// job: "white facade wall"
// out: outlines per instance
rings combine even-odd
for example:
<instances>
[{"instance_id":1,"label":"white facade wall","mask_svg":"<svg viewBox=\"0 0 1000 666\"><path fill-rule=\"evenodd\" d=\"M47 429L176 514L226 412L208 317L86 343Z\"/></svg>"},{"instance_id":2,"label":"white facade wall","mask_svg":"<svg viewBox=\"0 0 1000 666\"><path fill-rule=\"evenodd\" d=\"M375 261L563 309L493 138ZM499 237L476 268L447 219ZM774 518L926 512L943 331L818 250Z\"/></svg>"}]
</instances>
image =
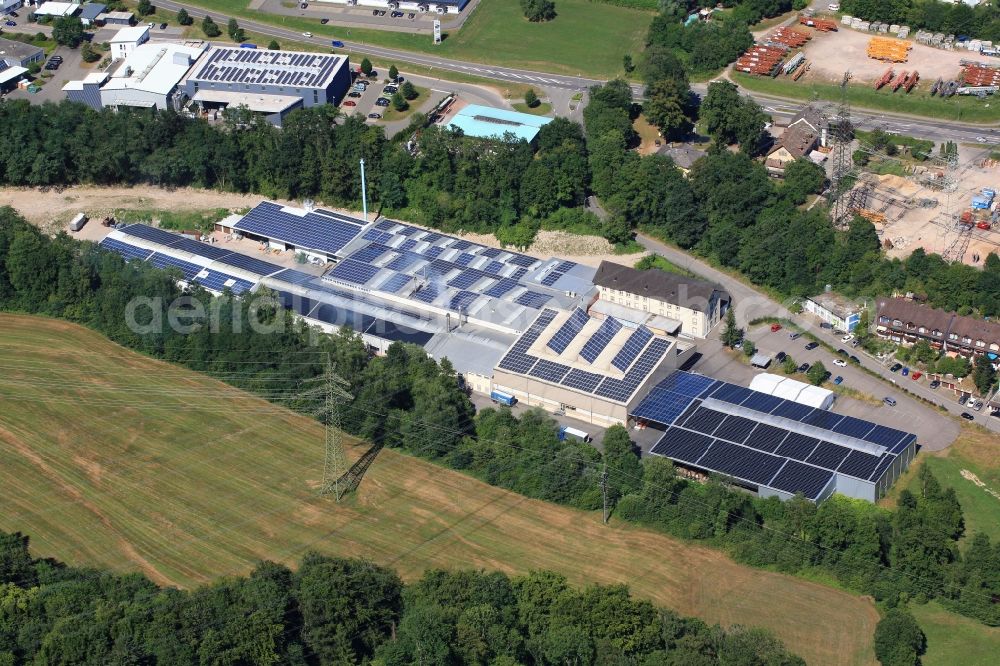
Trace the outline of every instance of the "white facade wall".
<instances>
[{"instance_id":1,"label":"white facade wall","mask_svg":"<svg viewBox=\"0 0 1000 666\"><path fill-rule=\"evenodd\" d=\"M169 95L165 95L151 92L134 89L101 89L101 98L102 106L111 107L122 105L127 106L144 106L152 103L159 110L169 110ZM134 102L134 104L128 104L128 102Z\"/></svg>"},{"instance_id":2,"label":"white facade wall","mask_svg":"<svg viewBox=\"0 0 1000 666\"><path fill-rule=\"evenodd\" d=\"M717 314L719 309L716 303L714 316L710 318L700 311L677 305L654 298L639 295L598 285L601 299L614 303L646 312L667 317L681 322L681 333L694 337L705 338L719 320Z\"/></svg>"}]
</instances>

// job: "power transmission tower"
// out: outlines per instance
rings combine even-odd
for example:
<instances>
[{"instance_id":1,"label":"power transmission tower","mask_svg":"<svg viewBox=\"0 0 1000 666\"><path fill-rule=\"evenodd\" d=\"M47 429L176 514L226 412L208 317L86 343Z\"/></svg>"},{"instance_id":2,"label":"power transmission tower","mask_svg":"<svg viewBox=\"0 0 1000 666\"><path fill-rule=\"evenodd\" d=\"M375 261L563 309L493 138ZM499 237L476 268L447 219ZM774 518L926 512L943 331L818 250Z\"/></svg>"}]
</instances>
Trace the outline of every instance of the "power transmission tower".
<instances>
[{"instance_id":1,"label":"power transmission tower","mask_svg":"<svg viewBox=\"0 0 1000 666\"><path fill-rule=\"evenodd\" d=\"M830 128L834 143L832 173L829 204L833 212L833 220L835 225L841 225L849 211L849 203L843 191L849 182L849 177L854 168L850 148L854 135L847 89L851 75L848 70L844 75L842 80L840 101L837 108L837 114L834 126Z\"/></svg>"},{"instance_id":2,"label":"power transmission tower","mask_svg":"<svg viewBox=\"0 0 1000 666\"><path fill-rule=\"evenodd\" d=\"M350 401L353 397L346 389L348 383L333 371L332 359L328 358L324 373L318 377L306 381L317 385L301 394L303 398L322 398L322 405L313 413L321 418L325 426L325 450L323 474L320 495L333 494L338 502L347 491L342 478L347 470L347 461L343 446L340 413L340 408L343 403Z\"/></svg>"},{"instance_id":3,"label":"power transmission tower","mask_svg":"<svg viewBox=\"0 0 1000 666\"><path fill-rule=\"evenodd\" d=\"M608 474L606 464L600 476L600 485L602 490L603 502L603 522L607 525L609 518L607 489Z\"/></svg>"}]
</instances>

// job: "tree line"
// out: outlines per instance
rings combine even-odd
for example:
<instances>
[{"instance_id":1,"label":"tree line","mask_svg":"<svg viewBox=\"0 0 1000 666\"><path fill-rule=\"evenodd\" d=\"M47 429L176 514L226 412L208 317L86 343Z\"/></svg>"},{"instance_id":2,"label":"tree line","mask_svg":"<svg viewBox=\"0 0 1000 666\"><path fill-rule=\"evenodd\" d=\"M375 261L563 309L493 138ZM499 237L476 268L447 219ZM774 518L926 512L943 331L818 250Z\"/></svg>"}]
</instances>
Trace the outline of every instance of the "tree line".
<instances>
[{"instance_id":1,"label":"tree line","mask_svg":"<svg viewBox=\"0 0 1000 666\"><path fill-rule=\"evenodd\" d=\"M893 24L909 25L913 30L921 29L948 34L961 35L992 41L1000 41L1000 7L995 3L982 2L973 7L963 2L947 3L936 0L841 0L841 9L844 13L870 21L878 21Z\"/></svg>"},{"instance_id":2,"label":"tree line","mask_svg":"<svg viewBox=\"0 0 1000 666\"><path fill-rule=\"evenodd\" d=\"M217 331L206 326L184 335L162 324L136 332L125 323L126 304L139 296L157 300L140 324L168 320L167 306L181 296L176 274L139 262L125 263L119 255L62 234L49 238L7 207L0 211L0 310L42 314L84 324L135 350L197 370L224 375L234 386L267 394L300 392L304 381L322 374L328 355L356 398L344 409L343 426L349 433L393 446L527 496L587 510L601 507L600 476L608 471L608 496L617 517L685 539L698 539L726 550L741 562L798 574L819 569L849 588L871 594L889 608L935 597L954 610L991 625L1000 625L1000 547L983 534L972 535L959 547L965 530L961 507L952 488L942 489L928 468L920 468L916 492L902 490L895 512L836 495L818 506L799 497L788 502L759 498L728 486L724 477L702 484L679 475L670 460L654 457L643 460L624 426L608 428L600 451L581 442L558 440L556 421L537 409L516 418L507 408L476 411L447 360L437 363L418 347L395 343L384 357L370 357L359 337L346 330L334 336L311 331L280 306L251 308L247 298L210 303L213 297L196 286L179 304L182 309L199 300L206 311L220 310ZM285 323L270 333L230 324L255 318L268 324ZM318 405L304 399L289 405L313 414Z\"/></svg>"},{"instance_id":3,"label":"tree line","mask_svg":"<svg viewBox=\"0 0 1000 666\"><path fill-rule=\"evenodd\" d=\"M500 572L429 570L418 580L406 585L394 570L363 560L305 554L295 570L271 561L260 562L246 577L228 577L190 591L159 588L141 574L120 575L104 570L80 568L30 554L27 535L0 532L0 664L229 664L298 666L371 663L381 666L489 664L493 666L635 663L650 666L737 664L752 666L796 666L805 664L764 629L712 626L631 597L625 585L572 588L560 574L540 570L512 578Z\"/></svg>"}]
</instances>

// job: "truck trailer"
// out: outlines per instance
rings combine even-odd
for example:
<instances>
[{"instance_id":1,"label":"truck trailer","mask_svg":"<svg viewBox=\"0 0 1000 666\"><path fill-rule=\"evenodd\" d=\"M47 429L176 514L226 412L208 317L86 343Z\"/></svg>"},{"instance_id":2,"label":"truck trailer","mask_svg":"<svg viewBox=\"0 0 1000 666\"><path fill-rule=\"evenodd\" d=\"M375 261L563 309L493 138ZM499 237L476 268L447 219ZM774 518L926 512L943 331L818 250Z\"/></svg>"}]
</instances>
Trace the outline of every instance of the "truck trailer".
<instances>
[{"instance_id":1,"label":"truck trailer","mask_svg":"<svg viewBox=\"0 0 1000 666\"><path fill-rule=\"evenodd\" d=\"M492 391L490 397L493 402L509 406L513 406L518 402L515 396L499 391Z\"/></svg>"},{"instance_id":2,"label":"truck trailer","mask_svg":"<svg viewBox=\"0 0 1000 666\"><path fill-rule=\"evenodd\" d=\"M592 441L590 436L585 432L581 430L567 426L560 426L558 437L559 441L565 441L566 439L573 438L583 442L588 442Z\"/></svg>"}]
</instances>

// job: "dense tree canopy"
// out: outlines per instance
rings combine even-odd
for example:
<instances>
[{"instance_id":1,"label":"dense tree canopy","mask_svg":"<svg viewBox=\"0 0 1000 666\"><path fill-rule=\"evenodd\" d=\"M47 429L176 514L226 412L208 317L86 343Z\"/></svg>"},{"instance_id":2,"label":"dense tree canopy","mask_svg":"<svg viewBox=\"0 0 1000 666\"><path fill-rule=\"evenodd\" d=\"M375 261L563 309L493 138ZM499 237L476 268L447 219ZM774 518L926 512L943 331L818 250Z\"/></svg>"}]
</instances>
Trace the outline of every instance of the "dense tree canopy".
<instances>
[{"instance_id":1,"label":"dense tree canopy","mask_svg":"<svg viewBox=\"0 0 1000 666\"><path fill-rule=\"evenodd\" d=\"M73 568L49 559L33 559L25 535L0 532L0 562L20 561L18 573L0 569L0 664L241 664L249 666L361 664L516 665L639 663L648 664L762 664L790 666L805 664L766 631L736 626L725 630L630 597L625 585L572 588L562 576L544 570L513 578L499 572L431 570L407 586L393 570L364 561L306 553L296 572L273 562L261 562L245 577L226 578L192 591L158 588L140 575L115 575L105 571Z\"/></svg>"},{"instance_id":2,"label":"dense tree canopy","mask_svg":"<svg viewBox=\"0 0 1000 666\"><path fill-rule=\"evenodd\" d=\"M1000 40L1000 4L983 2L972 8L965 2L947 3L936 0L842 0L840 4L843 12L866 20L909 25L913 28L958 35L964 35L994 41Z\"/></svg>"}]
</instances>

